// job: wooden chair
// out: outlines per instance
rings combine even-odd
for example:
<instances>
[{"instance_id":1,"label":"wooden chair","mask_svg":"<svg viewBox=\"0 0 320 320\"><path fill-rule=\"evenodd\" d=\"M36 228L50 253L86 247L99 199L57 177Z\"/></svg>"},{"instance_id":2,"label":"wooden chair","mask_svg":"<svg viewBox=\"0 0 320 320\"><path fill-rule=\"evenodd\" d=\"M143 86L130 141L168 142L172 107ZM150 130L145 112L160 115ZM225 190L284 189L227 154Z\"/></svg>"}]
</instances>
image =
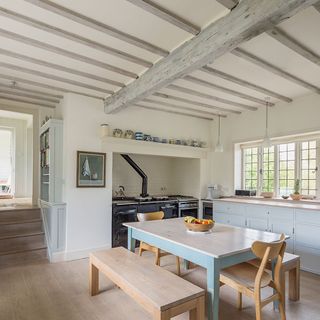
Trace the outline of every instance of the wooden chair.
<instances>
[{"instance_id":1,"label":"wooden chair","mask_svg":"<svg viewBox=\"0 0 320 320\"><path fill-rule=\"evenodd\" d=\"M253 243L252 248L253 253L256 255L260 262L259 266L247 263L243 263L221 270L220 279L221 283L228 285L238 291L238 307L240 311L242 308L242 294L252 297L255 301L256 315L256 320L261 320L261 309L266 305L278 299L281 318L281 320L285 320L286 318L281 285L281 274L282 262L286 244L284 241L284 234L279 241L271 243L257 241ZM263 300L261 300L261 289L269 286L274 289L274 293L270 296ZM271 274L272 273L266 271L267 264L272 261L275 263L274 274L274 281Z\"/></svg>"},{"instance_id":2,"label":"wooden chair","mask_svg":"<svg viewBox=\"0 0 320 320\"><path fill-rule=\"evenodd\" d=\"M165 252L154 246L152 246L146 243L141 241L140 243L139 252L140 257L144 251L154 252L155 256L155 264L159 266L160 266L160 258L167 255L170 255L170 253ZM139 213L138 212L137 217L139 221L146 221L159 220L163 219L164 215L164 211L158 211L156 212L143 213ZM179 257L176 257L177 275L181 276L180 275L180 261Z\"/></svg>"}]
</instances>

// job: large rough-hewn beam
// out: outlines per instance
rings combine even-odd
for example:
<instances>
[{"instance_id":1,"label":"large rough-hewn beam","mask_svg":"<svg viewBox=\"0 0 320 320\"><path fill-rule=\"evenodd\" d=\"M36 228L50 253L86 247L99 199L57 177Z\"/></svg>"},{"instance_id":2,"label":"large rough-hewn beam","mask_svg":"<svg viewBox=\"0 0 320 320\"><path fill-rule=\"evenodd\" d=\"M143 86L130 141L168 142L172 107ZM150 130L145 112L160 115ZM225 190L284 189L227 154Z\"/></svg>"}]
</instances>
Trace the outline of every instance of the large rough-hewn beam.
<instances>
[{"instance_id":1,"label":"large rough-hewn beam","mask_svg":"<svg viewBox=\"0 0 320 320\"><path fill-rule=\"evenodd\" d=\"M314 5L314 7L320 14L320 1L318 2Z\"/></svg>"},{"instance_id":2,"label":"large rough-hewn beam","mask_svg":"<svg viewBox=\"0 0 320 320\"><path fill-rule=\"evenodd\" d=\"M239 1L240 0L217 0L217 2L218 2L227 8L231 10L232 9L236 7L238 5Z\"/></svg>"},{"instance_id":3,"label":"large rough-hewn beam","mask_svg":"<svg viewBox=\"0 0 320 320\"><path fill-rule=\"evenodd\" d=\"M191 72L213 61L224 54L234 49L242 43L270 29L275 25L288 18L294 15L301 10L311 5L315 4L318 0L242 0L237 7L224 17L213 23L199 34L175 50L167 57L161 60L141 76L126 87L120 90L105 101L105 113L113 113L136 103L177 79L185 76Z\"/></svg>"}]
</instances>

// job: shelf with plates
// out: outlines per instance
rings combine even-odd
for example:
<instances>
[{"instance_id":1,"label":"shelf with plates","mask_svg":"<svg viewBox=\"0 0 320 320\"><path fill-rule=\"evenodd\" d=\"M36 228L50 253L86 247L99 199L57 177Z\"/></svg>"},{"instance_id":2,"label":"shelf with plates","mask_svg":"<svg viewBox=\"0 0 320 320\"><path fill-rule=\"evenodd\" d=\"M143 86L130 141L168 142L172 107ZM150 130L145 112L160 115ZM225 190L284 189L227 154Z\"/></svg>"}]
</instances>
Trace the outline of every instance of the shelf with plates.
<instances>
[{"instance_id":1,"label":"shelf with plates","mask_svg":"<svg viewBox=\"0 0 320 320\"><path fill-rule=\"evenodd\" d=\"M191 158L206 158L207 154L210 149L209 148L197 147L165 143L149 141L120 138L108 136L102 138L102 143L103 151L110 152L118 152L138 154L144 154L164 156L169 156Z\"/></svg>"}]
</instances>

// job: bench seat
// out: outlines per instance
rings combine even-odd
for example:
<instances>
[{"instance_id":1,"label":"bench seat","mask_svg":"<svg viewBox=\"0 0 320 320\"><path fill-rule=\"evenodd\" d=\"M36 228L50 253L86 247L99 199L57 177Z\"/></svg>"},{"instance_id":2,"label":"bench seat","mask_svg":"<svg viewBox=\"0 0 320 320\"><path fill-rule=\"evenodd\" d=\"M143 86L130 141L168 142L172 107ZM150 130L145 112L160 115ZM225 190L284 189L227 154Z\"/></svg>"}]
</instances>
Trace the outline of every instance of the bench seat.
<instances>
[{"instance_id":1,"label":"bench seat","mask_svg":"<svg viewBox=\"0 0 320 320\"><path fill-rule=\"evenodd\" d=\"M106 276L119 287L149 312L153 315L153 319L159 319L166 320L185 312L190 311L190 319L196 319L200 320L204 319L204 307L205 291L202 289L164 269L152 264L145 258L137 255L122 247L90 253L90 291L91 295L95 295L99 293L99 271Z\"/></svg>"}]
</instances>

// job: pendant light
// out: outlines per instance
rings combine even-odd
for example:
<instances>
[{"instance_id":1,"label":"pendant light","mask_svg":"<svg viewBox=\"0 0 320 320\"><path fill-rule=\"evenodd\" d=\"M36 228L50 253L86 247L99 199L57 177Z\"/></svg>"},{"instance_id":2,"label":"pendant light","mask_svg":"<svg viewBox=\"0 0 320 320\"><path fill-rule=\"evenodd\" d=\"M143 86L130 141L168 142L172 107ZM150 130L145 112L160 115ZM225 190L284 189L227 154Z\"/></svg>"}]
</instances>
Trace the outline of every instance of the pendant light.
<instances>
[{"instance_id":1,"label":"pendant light","mask_svg":"<svg viewBox=\"0 0 320 320\"><path fill-rule=\"evenodd\" d=\"M269 135L269 127L268 129L269 121L269 110L270 104L269 102L270 98L268 97L264 100L266 100L266 110L265 125L265 136L262 143L262 147L265 148L270 148L271 146L271 141Z\"/></svg>"},{"instance_id":2,"label":"pendant light","mask_svg":"<svg viewBox=\"0 0 320 320\"><path fill-rule=\"evenodd\" d=\"M223 152L223 146L221 142L221 117L219 114L218 119L218 138L217 143L215 147L215 152Z\"/></svg>"}]
</instances>

